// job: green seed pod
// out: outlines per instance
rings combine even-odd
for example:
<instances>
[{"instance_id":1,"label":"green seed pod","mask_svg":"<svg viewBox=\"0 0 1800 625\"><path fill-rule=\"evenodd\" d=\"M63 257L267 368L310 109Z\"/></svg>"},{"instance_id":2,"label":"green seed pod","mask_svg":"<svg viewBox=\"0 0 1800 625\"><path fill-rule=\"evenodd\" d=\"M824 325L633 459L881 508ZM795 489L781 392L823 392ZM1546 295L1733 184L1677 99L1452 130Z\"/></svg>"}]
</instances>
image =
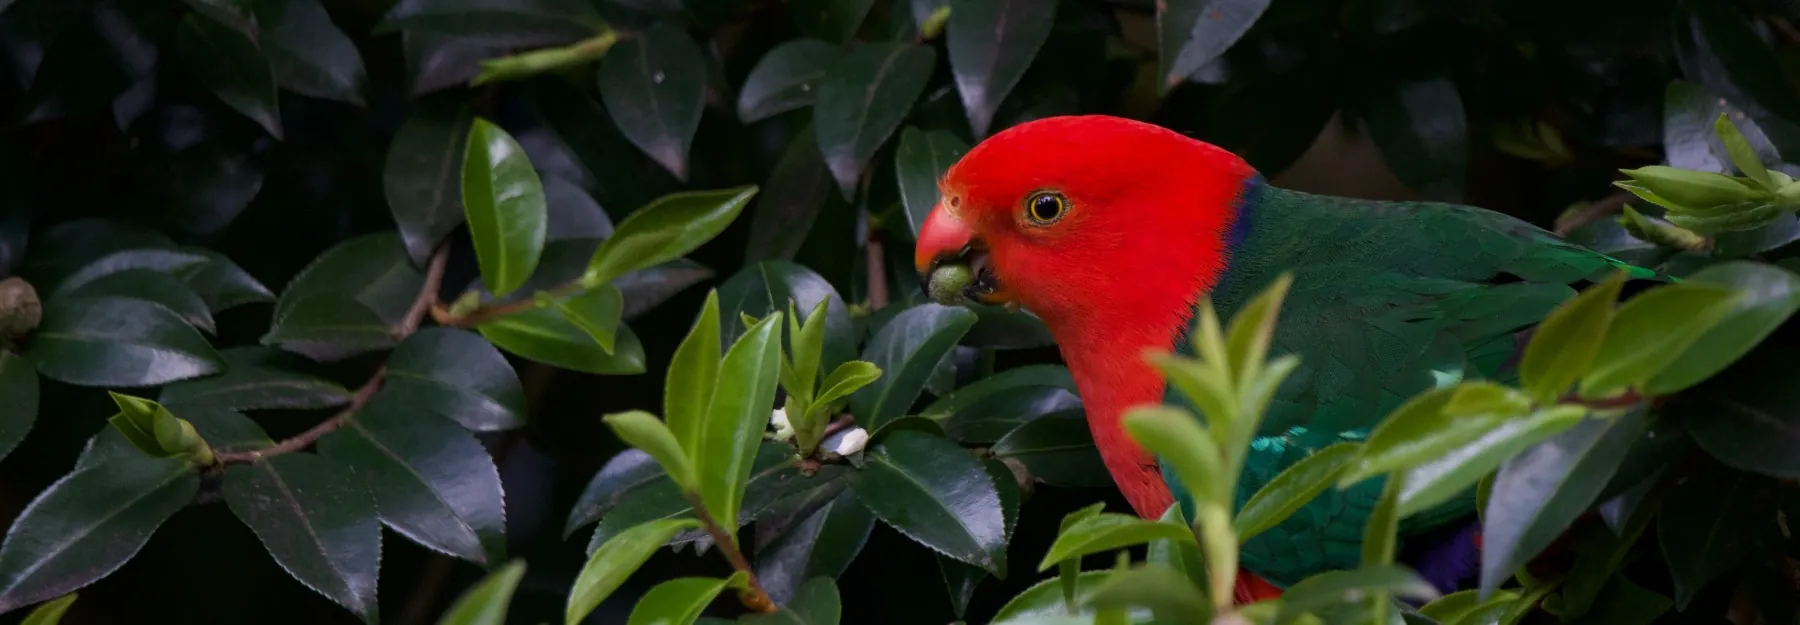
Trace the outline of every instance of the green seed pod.
<instances>
[{"instance_id":1,"label":"green seed pod","mask_svg":"<svg viewBox=\"0 0 1800 625\"><path fill-rule=\"evenodd\" d=\"M931 300L943 305L957 305L963 301L963 291L975 281L975 275L968 266L957 263L940 265L929 276L928 292Z\"/></svg>"},{"instance_id":2,"label":"green seed pod","mask_svg":"<svg viewBox=\"0 0 1800 625\"><path fill-rule=\"evenodd\" d=\"M0 281L0 336L15 336L29 333L38 326L42 318L42 305L37 293L32 285L19 277L13 277Z\"/></svg>"}]
</instances>

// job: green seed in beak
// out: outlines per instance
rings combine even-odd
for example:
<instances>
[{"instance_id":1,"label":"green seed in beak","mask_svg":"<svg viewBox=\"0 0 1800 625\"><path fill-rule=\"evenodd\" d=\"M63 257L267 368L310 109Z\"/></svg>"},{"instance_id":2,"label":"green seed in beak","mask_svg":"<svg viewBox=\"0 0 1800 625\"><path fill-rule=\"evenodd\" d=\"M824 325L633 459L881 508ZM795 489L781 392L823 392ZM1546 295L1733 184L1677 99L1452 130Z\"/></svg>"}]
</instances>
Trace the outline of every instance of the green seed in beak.
<instances>
[{"instance_id":1,"label":"green seed in beak","mask_svg":"<svg viewBox=\"0 0 1800 625\"><path fill-rule=\"evenodd\" d=\"M945 263L934 269L929 278L928 291L930 299L938 304L954 306L963 303L965 289L975 281L975 275L969 267L960 263Z\"/></svg>"}]
</instances>

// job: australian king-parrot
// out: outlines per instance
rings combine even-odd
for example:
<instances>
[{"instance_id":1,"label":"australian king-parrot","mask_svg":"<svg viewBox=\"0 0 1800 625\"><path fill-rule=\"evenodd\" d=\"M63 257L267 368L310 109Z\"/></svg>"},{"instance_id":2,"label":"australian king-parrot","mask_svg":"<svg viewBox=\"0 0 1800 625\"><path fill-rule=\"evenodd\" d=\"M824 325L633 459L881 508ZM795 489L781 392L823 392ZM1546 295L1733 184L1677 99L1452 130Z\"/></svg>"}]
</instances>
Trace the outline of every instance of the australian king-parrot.
<instances>
[{"instance_id":1,"label":"australian king-parrot","mask_svg":"<svg viewBox=\"0 0 1800 625\"><path fill-rule=\"evenodd\" d=\"M1139 516L1159 519L1186 493L1170 491L1161 463L1127 437L1119 417L1132 406L1165 402L1199 412L1142 357L1148 347L1195 355L1186 337L1201 295L1206 294L1224 320L1283 272L1293 273L1269 355L1298 354L1302 363L1279 390L1250 450L1236 494L1238 506L1289 465L1334 442L1362 440L1387 413L1423 390L1475 378L1509 381L1526 332L1582 286L1622 268L1638 278L1652 273L1575 245L1523 220L1489 210L1447 203L1370 201L1312 194L1274 187L1247 162L1227 150L1154 125L1108 115L1050 117L1016 125L983 140L951 166L939 182L940 199L918 232L914 266L935 301L1019 305L1043 320L1068 365L1106 469ZM1364 527L1384 484L1376 478L1346 489L1330 488L1276 528L1253 537L1241 549L1238 600L1264 599L1313 573L1357 566ZM1464 586L1479 564L1479 536L1472 490L1448 503L1401 522L1401 557L1444 591Z\"/></svg>"}]
</instances>

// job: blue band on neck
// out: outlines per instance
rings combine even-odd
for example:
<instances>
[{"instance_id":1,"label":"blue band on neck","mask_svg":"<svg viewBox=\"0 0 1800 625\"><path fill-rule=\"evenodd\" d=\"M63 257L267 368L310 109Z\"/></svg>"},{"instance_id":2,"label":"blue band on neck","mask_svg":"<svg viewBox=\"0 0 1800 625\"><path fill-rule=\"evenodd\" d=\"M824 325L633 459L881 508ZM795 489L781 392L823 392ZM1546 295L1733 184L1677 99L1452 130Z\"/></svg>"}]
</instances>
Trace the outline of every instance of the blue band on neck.
<instances>
[{"instance_id":1,"label":"blue band on neck","mask_svg":"<svg viewBox=\"0 0 1800 625\"><path fill-rule=\"evenodd\" d=\"M1226 235L1225 242L1228 248L1235 249L1239 247L1251 231L1252 216L1259 205L1267 182L1260 173L1253 173L1244 183L1243 189L1240 193L1234 207L1235 213L1232 225Z\"/></svg>"}]
</instances>

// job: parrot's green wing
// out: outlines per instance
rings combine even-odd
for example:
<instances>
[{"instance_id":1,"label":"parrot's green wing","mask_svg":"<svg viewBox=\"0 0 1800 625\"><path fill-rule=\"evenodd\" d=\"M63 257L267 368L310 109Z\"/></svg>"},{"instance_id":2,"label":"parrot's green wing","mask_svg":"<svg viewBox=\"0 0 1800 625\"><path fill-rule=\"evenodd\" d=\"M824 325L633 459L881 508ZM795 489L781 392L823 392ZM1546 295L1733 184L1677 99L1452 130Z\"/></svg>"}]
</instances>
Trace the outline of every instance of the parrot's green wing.
<instances>
[{"instance_id":1,"label":"parrot's green wing","mask_svg":"<svg viewBox=\"0 0 1800 625\"><path fill-rule=\"evenodd\" d=\"M1286 270L1295 277L1281 310L1269 355L1298 354L1301 364L1279 390L1256 437L1237 490L1237 506L1287 467L1328 444L1364 439L1375 424L1404 401L1425 390L1471 378L1510 380L1511 370L1501 370L1518 343L1517 336L1574 294L1580 282L1598 280L1621 268L1643 279L1656 275L1561 240L1545 230L1506 215L1478 208L1441 203L1379 202L1308 194L1269 186L1258 177L1247 187L1227 271L1209 295L1223 322ZM1316 571L1356 567L1364 525L1384 483L1376 478L1346 490L1330 489L1282 524L1254 538L1242 547L1243 565L1271 582L1284 587ZM1424 531L1473 512L1473 490L1453 502L1402 521L1401 536ZM1165 475L1190 519L1192 502L1166 469ZM1170 389L1164 400L1197 411L1181 394ZM1194 355L1194 346L1183 337L1174 347L1178 354Z\"/></svg>"}]
</instances>

